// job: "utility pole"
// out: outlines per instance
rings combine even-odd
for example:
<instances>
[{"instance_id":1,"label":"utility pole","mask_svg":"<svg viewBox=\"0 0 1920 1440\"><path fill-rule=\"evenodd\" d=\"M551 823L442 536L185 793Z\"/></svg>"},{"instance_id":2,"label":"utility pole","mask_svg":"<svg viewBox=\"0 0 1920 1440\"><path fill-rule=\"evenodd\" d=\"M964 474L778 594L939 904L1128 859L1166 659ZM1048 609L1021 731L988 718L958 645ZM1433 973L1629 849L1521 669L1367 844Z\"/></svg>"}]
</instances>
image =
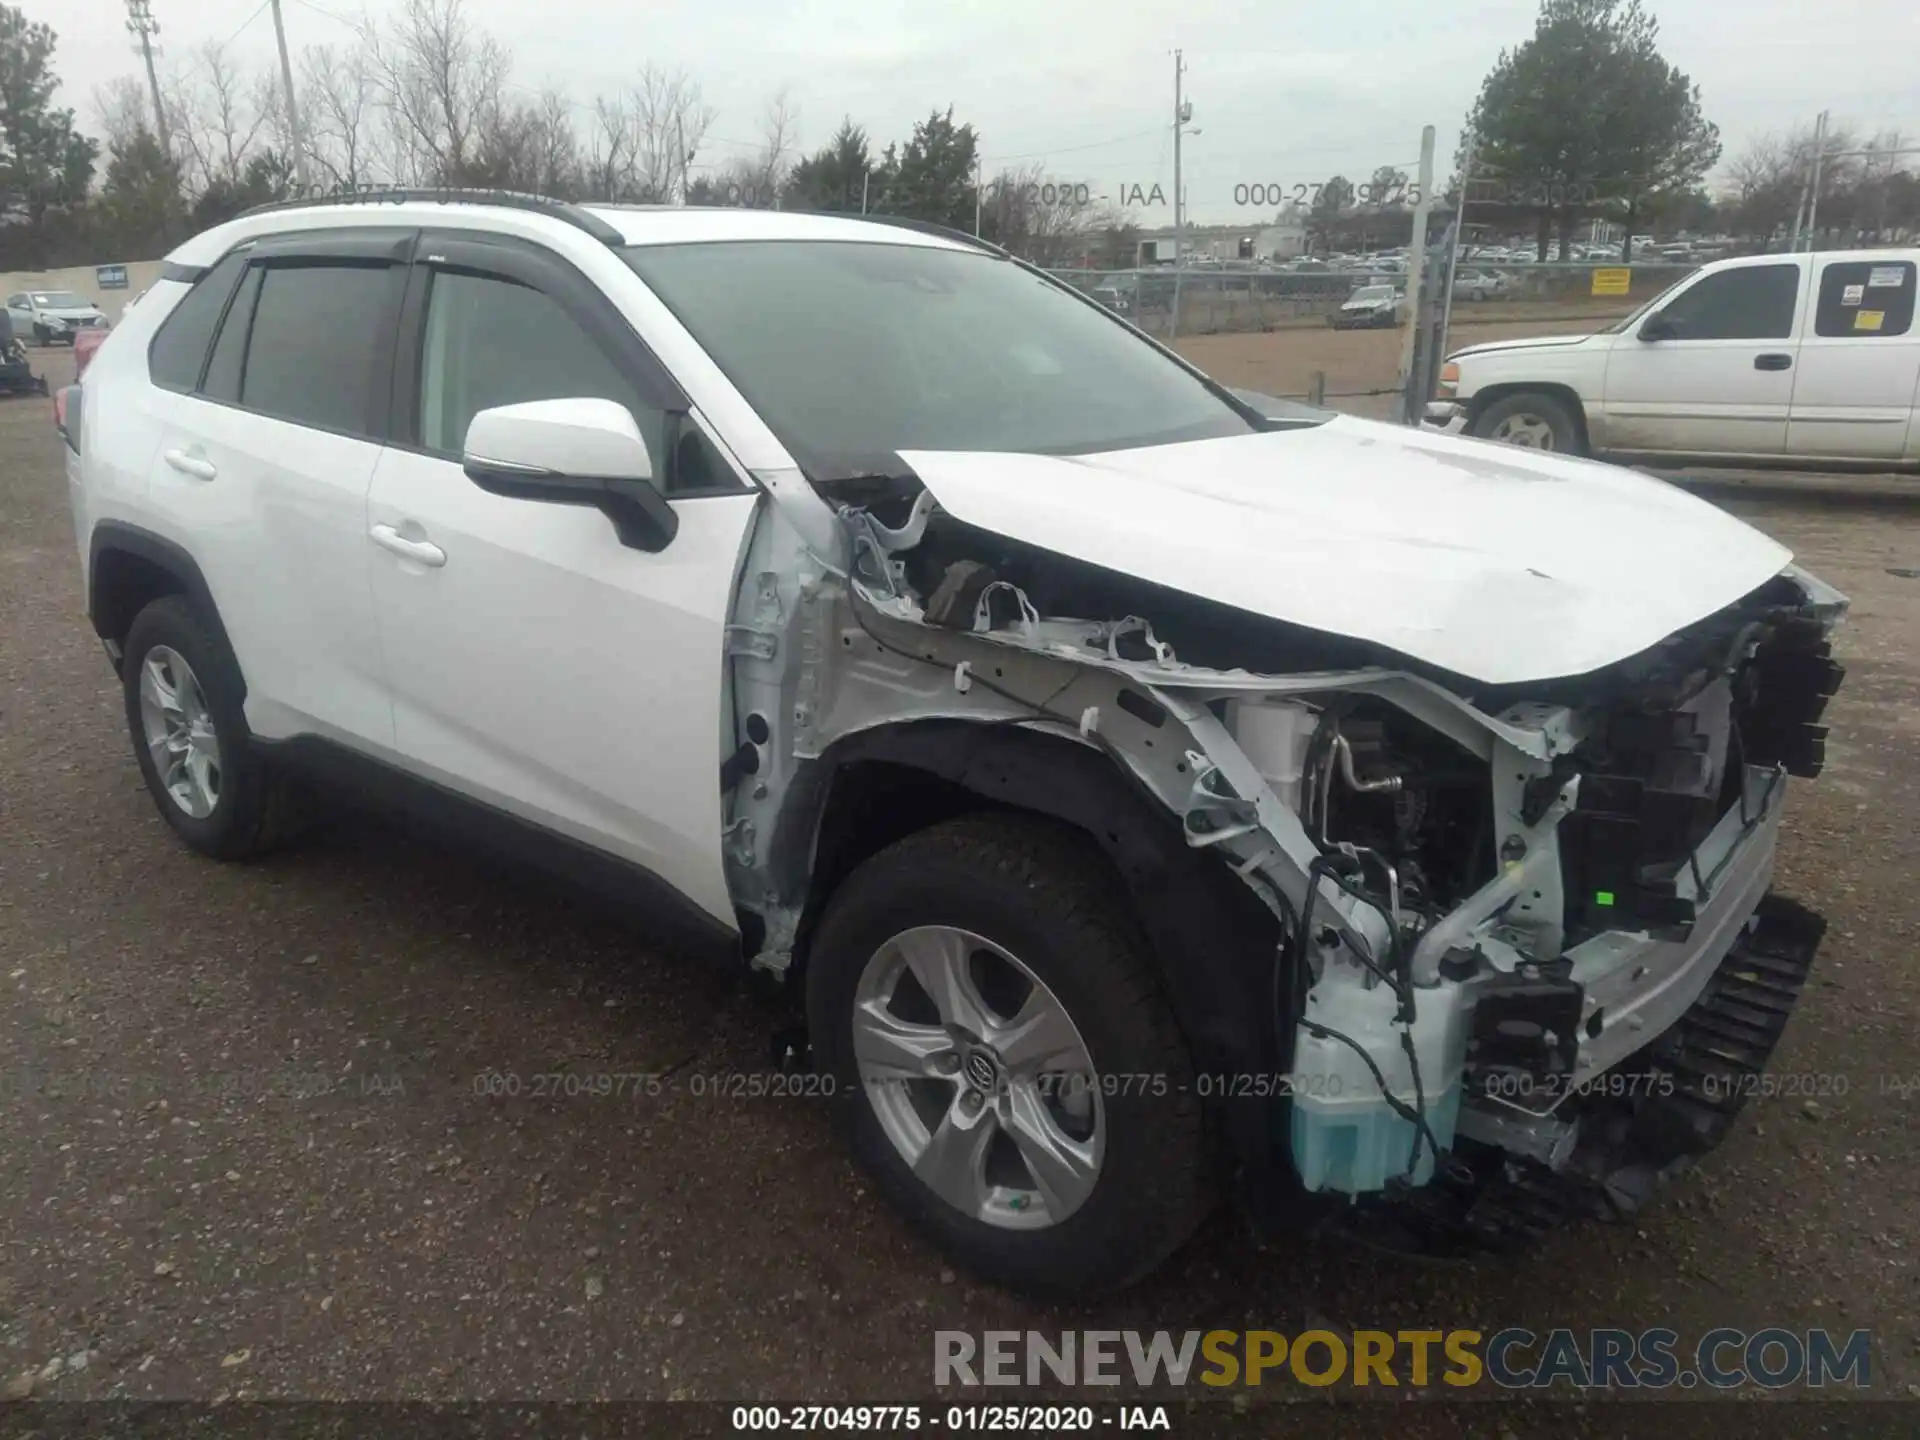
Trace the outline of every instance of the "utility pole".
<instances>
[{"instance_id":1,"label":"utility pole","mask_svg":"<svg viewBox=\"0 0 1920 1440\"><path fill-rule=\"evenodd\" d=\"M864 215L868 213L869 194L871 171L866 171L863 175L861 209L860 213Z\"/></svg>"},{"instance_id":2,"label":"utility pole","mask_svg":"<svg viewBox=\"0 0 1920 1440\"><path fill-rule=\"evenodd\" d=\"M1815 150L1813 159L1807 219L1807 241L1809 251L1817 249L1817 239L1816 222L1823 167L1825 138L1829 113L1823 109L1818 119L1816 129Z\"/></svg>"},{"instance_id":3,"label":"utility pole","mask_svg":"<svg viewBox=\"0 0 1920 1440\"><path fill-rule=\"evenodd\" d=\"M982 234L983 165L982 158L976 153L974 160L975 198L974 233L977 238Z\"/></svg>"},{"instance_id":4,"label":"utility pole","mask_svg":"<svg viewBox=\"0 0 1920 1440\"><path fill-rule=\"evenodd\" d=\"M1415 370L1416 339L1423 329L1424 282L1426 269L1426 236L1432 203L1435 126L1423 127L1418 177L1420 199L1416 203L1408 256L1407 316L1399 371L1404 403L1403 422L1412 425L1420 425L1426 396L1416 395Z\"/></svg>"},{"instance_id":5,"label":"utility pole","mask_svg":"<svg viewBox=\"0 0 1920 1440\"><path fill-rule=\"evenodd\" d=\"M297 182L303 195L311 194L307 146L298 105L283 21L281 0L270 0L280 63Z\"/></svg>"},{"instance_id":6,"label":"utility pole","mask_svg":"<svg viewBox=\"0 0 1920 1440\"><path fill-rule=\"evenodd\" d=\"M170 136L153 57L152 37L159 33L159 25L151 15L151 0L126 0L129 16L127 27L139 40L149 81L155 116L156 130L163 155L170 163L172 159Z\"/></svg>"},{"instance_id":7,"label":"utility pole","mask_svg":"<svg viewBox=\"0 0 1920 1440\"><path fill-rule=\"evenodd\" d=\"M1458 257L1464 234L1464 220L1475 162L1477 136L1470 128L1465 137L1463 169L1461 173L1460 194L1456 205L1444 279L1445 289L1437 333L1434 342L1435 355L1429 355L1422 369L1424 375L1437 375L1437 369L1433 361L1444 356L1448 340L1456 281Z\"/></svg>"},{"instance_id":8,"label":"utility pole","mask_svg":"<svg viewBox=\"0 0 1920 1440\"><path fill-rule=\"evenodd\" d=\"M1814 165L1809 166L1796 207L1790 244L1789 253L1798 253L1808 217L1808 205L1813 196L1814 178ZM1816 157L1824 147L1824 135L1826 114L1823 110L1816 123L1813 146Z\"/></svg>"},{"instance_id":9,"label":"utility pole","mask_svg":"<svg viewBox=\"0 0 1920 1440\"><path fill-rule=\"evenodd\" d=\"M1185 253L1184 236L1184 211L1182 165L1182 138L1184 127L1191 117L1191 103L1183 100L1182 80L1184 67L1182 50L1175 49L1173 142L1174 278L1170 320L1170 339L1177 340L1179 331L1181 287Z\"/></svg>"},{"instance_id":10,"label":"utility pole","mask_svg":"<svg viewBox=\"0 0 1920 1440\"><path fill-rule=\"evenodd\" d=\"M675 157L678 163L679 175L677 204L683 207L688 203L690 189L689 178L689 166L690 158L686 153L684 141L683 115L680 109L676 109L674 120L675 126ZM670 189L674 186L671 170L668 176Z\"/></svg>"}]
</instances>

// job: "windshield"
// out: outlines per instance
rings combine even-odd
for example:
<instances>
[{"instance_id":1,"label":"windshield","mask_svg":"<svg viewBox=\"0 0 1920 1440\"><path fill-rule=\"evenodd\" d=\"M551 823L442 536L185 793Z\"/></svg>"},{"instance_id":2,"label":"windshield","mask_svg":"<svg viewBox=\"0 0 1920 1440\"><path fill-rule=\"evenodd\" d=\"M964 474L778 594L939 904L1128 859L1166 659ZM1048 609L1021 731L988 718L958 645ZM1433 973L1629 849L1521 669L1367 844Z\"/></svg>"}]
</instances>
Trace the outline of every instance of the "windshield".
<instances>
[{"instance_id":1,"label":"windshield","mask_svg":"<svg viewBox=\"0 0 1920 1440\"><path fill-rule=\"evenodd\" d=\"M894 452L917 449L1075 454L1250 433L1257 425L1209 386L1164 355L1122 322L1029 270L982 252L902 244L831 241L743 241L631 247L624 256L817 480L897 467Z\"/></svg>"},{"instance_id":2,"label":"windshield","mask_svg":"<svg viewBox=\"0 0 1920 1440\"><path fill-rule=\"evenodd\" d=\"M1396 292L1393 286L1380 285L1360 287L1350 298L1350 303L1383 301L1393 298Z\"/></svg>"},{"instance_id":3,"label":"windshield","mask_svg":"<svg viewBox=\"0 0 1920 1440\"><path fill-rule=\"evenodd\" d=\"M32 297L34 304L44 308L87 308L88 302L74 292L62 291L48 291L46 292L33 292Z\"/></svg>"}]
</instances>

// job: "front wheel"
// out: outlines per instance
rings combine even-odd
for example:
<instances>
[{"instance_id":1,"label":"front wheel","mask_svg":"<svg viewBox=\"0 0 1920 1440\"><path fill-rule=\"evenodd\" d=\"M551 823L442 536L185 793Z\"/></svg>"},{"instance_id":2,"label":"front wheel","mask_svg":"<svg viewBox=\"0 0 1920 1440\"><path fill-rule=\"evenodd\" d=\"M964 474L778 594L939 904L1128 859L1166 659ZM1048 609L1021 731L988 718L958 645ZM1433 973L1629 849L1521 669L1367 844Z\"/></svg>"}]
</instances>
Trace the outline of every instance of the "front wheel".
<instances>
[{"instance_id":1,"label":"front wheel","mask_svg":"<svg viewBox=\"0 0 1920 1440\"><path fill-rule=\"evenodd\" d=\"M1128 898L1098 853L1076 833L1029 817L980 814L911 835L867 861L835 892L809 950L807 986L809 1025L820 1070L833 1077L849 1141L883 1193L922 1231L983 1277L1036 1295L1063 1297L1113 1291L1146 1275L1184 1241L1206 1212L1212 1189L1189 1053L1159 990L1146 945L1130 918Z\"/></svg>"},{"instance_id":2,"label":"front wheel","mask_svg":"<svg viewBox=\"0 0 1920 1440\"><path fill-rule=\"evenodd\" d=\"M1543 392L1521 392L1503 397L1487 406L1474 420L1470 431L1474 436L1520 447L1576 455L1581 454L1584 448L1578 423L1564 401Z\"/></svg>"}]
</instances>

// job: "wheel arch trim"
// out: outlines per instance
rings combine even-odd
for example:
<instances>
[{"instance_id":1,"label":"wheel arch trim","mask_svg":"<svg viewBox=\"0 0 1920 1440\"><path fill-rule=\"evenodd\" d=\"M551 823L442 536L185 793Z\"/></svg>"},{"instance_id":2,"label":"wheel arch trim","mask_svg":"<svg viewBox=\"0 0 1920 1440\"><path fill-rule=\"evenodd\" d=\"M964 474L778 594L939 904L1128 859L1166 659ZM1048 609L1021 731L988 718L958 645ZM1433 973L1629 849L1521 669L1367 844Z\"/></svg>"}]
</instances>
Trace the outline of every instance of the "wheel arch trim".
<instances>
[{"instance_id":1,"label":"wheel arch trim","mask_svg":"<svg viewBox=\"0 0 1920 1440\"><path fill-rule=\"evenodd\" d=\"M1129 894L1198 1073L1264 1074L1285 1071L1268 998L1279 938L1278 920L1217 856L1187 846L1177 820L1135 788L1105 754L1072 739L1023 726L927 718L880 726L845 737L808 765L782 809L773 853L790 857L775 889L804 907L797 943L801 955L829 888L813 884L817 848L836 786L851 767L873 760L918 771L965 791L987 805L1063 822L1086 835L1114 867ZM1297 1189L1275 1146L1274 1112L1268 1100L1222 1102L1222 1132L1238 1161L1249 1202L1282 1202Z\"/></svg>"},{"instance_id":2,"label":"wheel arch trim","mask_svg":"<svg viewBox=\"0 0 1920 1440\"><path fill-rule=\"evenodd\" d=\"M118 617L108 604L102 589L103 559L115 553L133 556L173 577L230 655L235 654L211 590L199 565L184 547L150 530L122 521L102 520L93 527L88 545L87 598L88 615L96 634L114 648L124 638L125 628L114 623ZM240 673L241 701L246 697L244 673ZM238 656L234 656L234 669L239 670ZM123 617L130 626L133 613Z\"/></svg>"}]
</instances>

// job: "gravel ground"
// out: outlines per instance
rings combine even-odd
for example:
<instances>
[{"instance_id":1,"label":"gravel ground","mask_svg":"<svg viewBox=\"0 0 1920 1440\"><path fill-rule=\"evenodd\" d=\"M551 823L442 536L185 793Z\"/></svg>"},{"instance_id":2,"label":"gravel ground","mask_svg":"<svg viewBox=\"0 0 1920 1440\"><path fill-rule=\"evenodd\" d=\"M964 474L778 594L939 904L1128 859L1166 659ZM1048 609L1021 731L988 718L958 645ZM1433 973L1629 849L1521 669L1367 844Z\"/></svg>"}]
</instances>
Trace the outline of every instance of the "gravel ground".
<instances>
[{"instance_id":1,"label":"gravel ground","mask_svg":"<svg viewBox=\"0 0 1920 1440\"><path fill-rule=\"evenodd\" d=\"M1044 1310L958 1277L881 1207L835 1142L821 1101L697 1097L688 1077L764 1070L781 1011L706 957L673 952L633 918L364 822L341 822L296 853L241 867L201 861L170 838L139 781L113 680L85 623L58 446L42 400L0 402L0 1378L56 1398L592 1399L869 1400L928 1397L935 1328L1374 1328L1551 1326L1871 1328L1876 1395L1920 1394L1920 1061L1914 832L1920 819L1920 580L1889 571L1920 568L1920 514L1897 493L1737 493L1728 501L1854 598L1827 775L1794 795L1779 885L1829 915L1831 935L1775 1067L1845 1093L1757 1099L1724 1149L1633 1226L1572 1229L1533 1258L1472 1266L1412 1264L1364 1249L1258 1248L1224 1213L1156 1278L1115 1302ZM663 1094L560 1098L476 1094L476 1076L661 1072L677 1074ZM57 380L69 361L35 354Z\"/></svg>"}]
</instances>

